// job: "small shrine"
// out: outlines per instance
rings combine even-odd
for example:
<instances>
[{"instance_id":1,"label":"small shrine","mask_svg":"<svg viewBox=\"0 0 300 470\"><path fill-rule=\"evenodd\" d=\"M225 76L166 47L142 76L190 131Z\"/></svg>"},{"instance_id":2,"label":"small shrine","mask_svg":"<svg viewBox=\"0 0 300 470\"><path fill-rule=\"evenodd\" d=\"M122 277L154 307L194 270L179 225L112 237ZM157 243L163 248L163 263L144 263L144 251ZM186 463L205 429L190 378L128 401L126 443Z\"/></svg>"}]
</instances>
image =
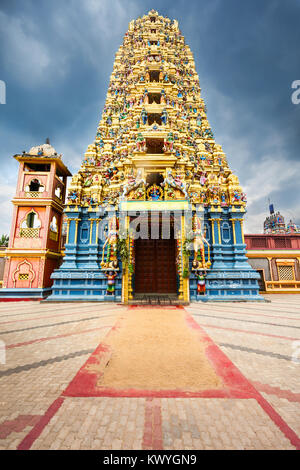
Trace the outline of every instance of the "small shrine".
<instances>
[{"instance_id":1,"label":"small shrine","mask_svg":"<svg viewBox=\"0 0 300 470\"><path fill-rule=\"evenodd\" d=\"M246 197L235 174L231 170L221 145L215 142L213 131L209 123L192 52L186 43L177 21L162 16L152 9L148 14L131 22L116 56L105 103L93 142L88 147L78 173L73 176L69 189L65 211L67 217L65 255L62 265L52 274L53 290L48 300L107 300L133 302L145 294L170 295L184 303L194 300L263 300L258 292L258 275L247 262L243 231Z\"/></svg>"},{"instance_id":2,"label":"small shrine","mask_svg":"<svg viewBox=\"0 0 300 470\"><path fill-rule=\"evenodd\" d=\"M28 151L13 156L19 163L19 172L15 196L12 201L14 206L12 222L8 248L6 250L6 259L3 282L3 287L0 291L0 299L42 299L50 295L52 283L51 276L54 269L58 268L61 262L61 233L63 214L67 183L67 177L72 175L62 161L62 155L59 155L47 139L46 143L32 148Z\"/></svg>"}]
</instances>

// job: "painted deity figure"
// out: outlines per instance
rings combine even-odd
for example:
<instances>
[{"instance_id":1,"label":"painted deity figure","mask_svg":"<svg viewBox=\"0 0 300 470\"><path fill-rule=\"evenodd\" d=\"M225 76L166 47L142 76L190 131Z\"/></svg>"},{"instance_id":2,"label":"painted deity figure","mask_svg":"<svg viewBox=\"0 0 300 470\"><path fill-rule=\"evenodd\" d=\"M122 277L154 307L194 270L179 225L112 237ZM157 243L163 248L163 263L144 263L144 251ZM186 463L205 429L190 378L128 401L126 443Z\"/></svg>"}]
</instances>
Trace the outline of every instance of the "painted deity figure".
<instances>
[{"instance_id":1,"label":"painted deity figure","mask_svg":"<svg viewBox=\"0 0 300 470\"><path fill-rule=\"evenodd\" d=\"M196 214L193 219L193 228L194 238L193 242L194 258L192 264L192 270L197 271L203 269L210 268L210 261L205 261L205 244L207 245L209 251L209 245L205 237L202 232L201 221Z\"/></svg>"},{"instance_id":2,"label":"painted deity figure","mask_svg":"<svg viewBox=\"0 0 300 470\"><path fill-rule=\"evenodd\" d=\"M231 202L240 202L241 198L241 193L240 195L239 191L235 190L233 192L233 199L232 197L233 201Z\"/></svg>"},{"instance_id":3,"label":"painted deity figure","mask_svg":"<svg viewBox=\"0 0 300 470\"><path fill-rule=\"evenodd\" d=\"M202 172L200 178L200 182L201 186L204 186L207 180L207 177L206 172Z\"/></svg>"},{"instance_id":4,"label":"painted deity figure","mask_svg":"<svg viewBox=\"0 0 300 470\"><path fill-rule=\"evenodd\" d=\"M174 137L172 132L168 133L166 140L165 138L164 141L164 149L163 147L164 152L172 152L173 150Z\"/></svg>"},{"instance_id":5,"label":"painted deity figure","mask_svg":"<svg viewBox=\"0 0 300 470\"><path fill-rule=\"evenodd\" d=\"M166 125L167 124L168 114L165 108L164 108L162 112L161 119L162 124Z\"/></svg>"},{"instance_id":6,"label":"painted deity figure","mask_svg":"<svg viewBox=\"0 0 300 470\"><path fill-rule=\"evenodd\" d=\"M138 133L136 140L136 151L141 152L145 152L146 150L146 143L145 139L141 133Z\"/></svg>"},{"instance_id":7,"label":"painted deity figure","mask_svg":"<svg viewBox=\"0 0 300 470\"><path fill-rule=\"evenodd\" d=\"M161 184L163 187L167 185L168 185L176 189L178 189L184 194L187 199L189 199L189 195L187 191L186 183L182 181L181 177L180 175L176 175L176 177L174 177L171 170L167 171L167 176Z\"/></svg>"},{"instance_id":8,"label":"painted deity figure","mask_svg":"<svg viewBox=\"0 0 300 470\"><path fill-rule=\"evenodd\" d=\"M101 269L105 271L112 271L110 270L118 271L117 247L118 233L118 220L116 216L117 215L113 215L109 221L108 226L108 232L106 240L103 246L101 266ZM105 257L105 262L104 260Z\"/></svg>"},{"instance_id":9,"label":"painted deity figure","mask_svg":"<svg viewBox=\"0 0 300 470\"><path fill-rule=\"evenodd\" d=\"M77 203L78 201L78 192L76 191L71 191L68 196L68 200L72 203Z\"/></svg>"},{"instance_id":10,"label":"painted deity figure","mask_svg":"<svg viewBox=\"0 0 300 470\"><path fill-rule=\"evenodd\" d=\"M227 204L226 197L226 193L223 191L221 194L221 206L226 206Z\"/></svg>"},{"instance_id":11,"label":"painted deity figure","mask_svg":"<svg viewBox=\"0 0 300 470\"><path fill-rule=\"evenodd\" d=\"M149 193L149 197L153 200L159 200L161 196L161 193L158 186L154 185L153 185L150 190Z\"/></svg>"},{"instance_id":12,"label":"painted deity figure","mask_svg":"<svg viewBox=\"0 0 300 470\"><path fill-rule=\"evenodd\" d=\"M146 126L148 118L148 114L146 110L145 109L144 107L141 113L141 118L144 126L145 124Z\"/></svg>"},{"instance_id":13,"label":"painted deity figure","mask_svg":"<svg viewBox=\"0 0 300 470\"><path fill-rule=\"evenodd\" d=\"M247 197L245 193L243 191L241 194L241 201L246 203L247 201Z\"/></svg>"},{"instance_id":14,"label":"painted deity figure","mask_svg":"<svg viewBox=\"0 0 300 470\"><path fill-rule=\"evenodd\" d=\"M133 175L129 176L128 181L123 190L122 196L120 197L125 198L129 193L129 192L140 187L142 184L144 188L146 186L146 182L144 178L143 180L141 168L137 172L137 173L136 177L132 176Z\"/></svg>"},{"instance_id":15,"label":"painted deity figure","mask_svg":"<svg viewBox=\"0 0 300 470\"><path fill-rule=\"evenodd\" d=\"M205 295L206 289L206 287L205 278L207 274L206 271L200 271L196 273L197 283L197 294L200 295Z\"/></svg>"}]
</instances>

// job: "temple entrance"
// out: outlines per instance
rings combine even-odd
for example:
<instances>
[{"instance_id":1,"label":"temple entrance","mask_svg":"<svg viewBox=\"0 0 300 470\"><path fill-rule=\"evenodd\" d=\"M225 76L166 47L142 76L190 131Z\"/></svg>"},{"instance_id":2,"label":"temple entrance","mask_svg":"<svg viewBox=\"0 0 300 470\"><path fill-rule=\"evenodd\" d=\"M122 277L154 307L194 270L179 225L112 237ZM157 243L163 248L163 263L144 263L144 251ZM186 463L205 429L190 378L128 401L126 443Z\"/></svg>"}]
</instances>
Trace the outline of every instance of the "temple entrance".
<instances>
[{"instance_id":1,"label":"temple entrance","mask_svg":"<svg viewBox=\"0 0 300 470\"><path fill-rule=\"evenodd\" d=\"M176 254L175 239L165 240L147 240L139 239L135 241L135 294L153 293L164 294L176 294L177 290L176 273Z\"/></svg>"},{"instance_id":2,"label":"temple entrance","mask_svg":"<svg viewBox=\"0 0 300 470\"><path fill-rule=\"evenodd\" d=\"M177 291L176 249L176 241L174 238L174 233L173 220L171 220L169 238L163 238L162 234L161 217L157 220L157 226L152 220L152 233L156 232L156 236L151 238L151 228L149 223L149 239L138 238L134 243L135 263L134 290L136 295L141 294L171 294L176 295Z\"/></svg>"}]
</instances>

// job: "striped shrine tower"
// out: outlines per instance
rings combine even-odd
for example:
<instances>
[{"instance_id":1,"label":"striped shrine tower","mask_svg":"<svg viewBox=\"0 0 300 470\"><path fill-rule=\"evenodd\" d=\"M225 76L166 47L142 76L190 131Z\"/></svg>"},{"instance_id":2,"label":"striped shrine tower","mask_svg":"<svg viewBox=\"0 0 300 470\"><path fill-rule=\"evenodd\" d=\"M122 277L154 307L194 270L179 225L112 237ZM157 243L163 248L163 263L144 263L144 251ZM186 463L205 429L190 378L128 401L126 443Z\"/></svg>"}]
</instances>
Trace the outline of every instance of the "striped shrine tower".
<instances>
[{"instance_id":1,"label":"striped shrine tower","mask_svg":"<svg viewBox=\"0 0 300 470\"><path fill-rule=\"evenodd\" d=\"M42 299L51 294L52 279L50 274L61 264L61 233L67 178L72 175L62 161L62 156L58 155L47 139L46 143L32 148L28 151L13 156L19 163L19 172L15 196L12 201L14 206L11 230L9 238L9 245L6 251L6 259L3 282L3 287L0 291L0 300L11 300Z\"/></svg>"},{"instance_id":2,"label":"striped shrine tower","mask_svg":"<svg viewBox=\"0 0 300 470\"><path fill-rule=\"evenodd\" d=\"M194 301L264 300L259 294L258 275L247 262L243 230L246 200L237 176L233 174L221 146L215 142L213 132L209 124L192 53L179 29L177 21L165 18L153 10L139 19L131 21L116 56L103 111L94 140L88 147L78 173L74 175L70 186L65 213L67 220L67 235L64 260L60 268L52 273L53 291L48 300L80 300L136 302L149 297L169 298L179 303Z\"/></svg>"}]
</instances>

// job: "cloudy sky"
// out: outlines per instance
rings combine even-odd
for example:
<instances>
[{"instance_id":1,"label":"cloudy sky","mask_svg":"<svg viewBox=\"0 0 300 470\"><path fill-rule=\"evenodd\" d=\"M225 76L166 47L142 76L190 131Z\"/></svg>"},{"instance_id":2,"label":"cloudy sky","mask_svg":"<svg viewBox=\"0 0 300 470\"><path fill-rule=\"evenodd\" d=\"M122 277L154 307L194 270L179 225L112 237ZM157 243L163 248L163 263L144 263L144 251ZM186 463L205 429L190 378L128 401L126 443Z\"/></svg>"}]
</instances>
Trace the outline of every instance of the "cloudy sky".
<instances>
[{"instance_id":1,"label":"cloudy sky","mask_svg":"<svg viewBox=\"0 0 300 470\"><path fill-rule=\"evenodd\" d=\"M77 171L87 146L94 138L104 103L115 54L127 29L130 20L143 15L153 8L163 15L176 19L194 55L202 93L208 109L208 118L215 134L216 141L222 145L232 169L237 173L248 197L247 233L261 233L264 218L268 213L268 197L288 220L292 217L300 225L300 106L292 103L292 82L300 79L300 0L144 0L0 0L0 79L6 83L6 104L0 106L0 233L9 233L12 208L10 201L14 194L17 175L17 163L11 156L44 142L47 136L73 173Z\"/></svg>"}]
</instances>

